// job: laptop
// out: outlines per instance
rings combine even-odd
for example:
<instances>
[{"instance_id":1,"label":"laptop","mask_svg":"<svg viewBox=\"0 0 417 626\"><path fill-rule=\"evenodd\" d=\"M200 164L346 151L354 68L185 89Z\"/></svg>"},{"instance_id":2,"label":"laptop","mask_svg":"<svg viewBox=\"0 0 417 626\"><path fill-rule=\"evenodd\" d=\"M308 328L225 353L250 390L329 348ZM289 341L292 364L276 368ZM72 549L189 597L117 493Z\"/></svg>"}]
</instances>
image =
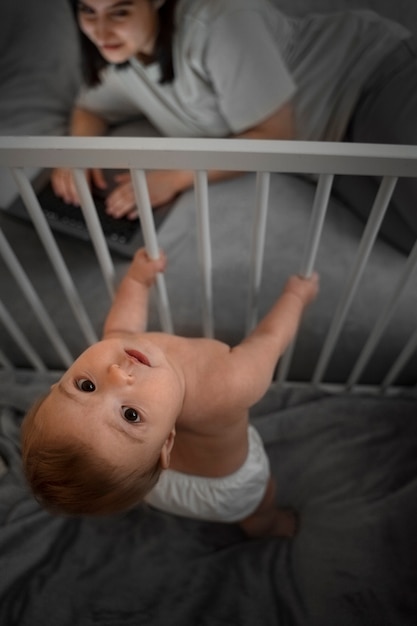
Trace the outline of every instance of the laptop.
<instances>
[{"instance_id":1,"label":"laptop","mask_svg":"<svg viewBox=\"0 0 417 626\"><path fill-rule=\"evenodd\" d=\"M44 174L32 183L43 212L52 230L89 243L90 238L82 212L81 208L76 206L67 204L56 196L49 181ZM139 220L130 220L126 218L115 219L105 213L105 194L100 190L93 190L92 194L106 241L110 250L126 258L132 258L136 250L145 244L144 242ZM29 213L19 195L4 211L9 215L16 218L30 221ZM155 227L158 229L171 209L172 203L168 203L154 212ZM111 176L111 172L106 170L106 178Z\"/></svg>"}]
</instances>

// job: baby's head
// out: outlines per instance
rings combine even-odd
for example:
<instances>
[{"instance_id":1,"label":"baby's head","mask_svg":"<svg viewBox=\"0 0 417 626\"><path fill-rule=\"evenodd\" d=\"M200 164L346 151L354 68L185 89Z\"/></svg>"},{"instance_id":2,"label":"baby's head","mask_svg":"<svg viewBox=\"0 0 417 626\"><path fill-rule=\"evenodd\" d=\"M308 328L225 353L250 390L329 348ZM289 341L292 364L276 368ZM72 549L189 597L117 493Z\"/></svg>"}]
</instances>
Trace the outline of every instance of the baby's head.
<instances>
[{"instance_id":1,"label":"baby's head","mask_svg":"<svg viewBox=\"0 0 417 626\"><path fill-rule=\"evenodd\" d=\"M22 454L25 472L33 492L43 505L53 511L71 514L108 514L129 509L143 499L156 483L162 469L168 467L175 434L175 424L183 403L184 391L180 376L162 351L151 343L141 341L140 349L129 339L114 338L102 341L89 348L78 358L46 396L33 406L24 419L22 427Z\"/></svg>"}]
</instances>

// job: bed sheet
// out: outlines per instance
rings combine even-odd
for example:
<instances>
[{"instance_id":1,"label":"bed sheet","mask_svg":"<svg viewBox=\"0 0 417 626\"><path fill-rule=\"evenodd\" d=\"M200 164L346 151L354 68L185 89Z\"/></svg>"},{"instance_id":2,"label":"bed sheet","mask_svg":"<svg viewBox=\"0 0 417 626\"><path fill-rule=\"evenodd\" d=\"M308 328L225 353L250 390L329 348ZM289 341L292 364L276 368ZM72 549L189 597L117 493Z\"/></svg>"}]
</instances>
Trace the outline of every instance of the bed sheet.
<instances>
[{"instance_id":1,"label":"bed sheet","mask_svg":"<svg viewBox=\"0 0 417 626\"><path fill-rule=\"evenodd\" d=\"M162 624L265 626L273 625L304 626L415 626L417 614L417 544L415 531L417 519L417 398L413 392L401 397L333 396L314 391L271 390L251 414L264 440L278 484L280 503L296 507L302 516L299 532L294 540L267 539L247 540L237 526L200 522L161 513L143 504L125 515L98 519L57 518L42 510L29 494L22 475L19 446L19 424L22 413L33 398L45 389L54 377L12 375L0 377L1 416L0 455L6 464L0 482L0 625L158 626Z\"/></svg>"}]
</instances>

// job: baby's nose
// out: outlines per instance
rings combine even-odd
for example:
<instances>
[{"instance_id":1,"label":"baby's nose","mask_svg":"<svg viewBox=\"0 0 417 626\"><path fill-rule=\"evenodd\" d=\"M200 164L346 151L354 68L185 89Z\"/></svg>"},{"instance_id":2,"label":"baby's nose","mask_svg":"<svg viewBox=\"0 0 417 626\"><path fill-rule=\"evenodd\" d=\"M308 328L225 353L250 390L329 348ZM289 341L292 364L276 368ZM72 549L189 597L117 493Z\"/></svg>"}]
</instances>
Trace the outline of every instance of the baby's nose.
<instances>
[{"instance_id":1,"label":"baby's nose","mask_svg":"<svg viewBox=\"0 0 417 626\"><path fill-rule=\"evenodd\" d=\"M108 372L109 376L114 383L118 384L122 384L131 383L132 377L130 373L121 367L117 364L110 364Z\"/></svg>"}]
</instances>

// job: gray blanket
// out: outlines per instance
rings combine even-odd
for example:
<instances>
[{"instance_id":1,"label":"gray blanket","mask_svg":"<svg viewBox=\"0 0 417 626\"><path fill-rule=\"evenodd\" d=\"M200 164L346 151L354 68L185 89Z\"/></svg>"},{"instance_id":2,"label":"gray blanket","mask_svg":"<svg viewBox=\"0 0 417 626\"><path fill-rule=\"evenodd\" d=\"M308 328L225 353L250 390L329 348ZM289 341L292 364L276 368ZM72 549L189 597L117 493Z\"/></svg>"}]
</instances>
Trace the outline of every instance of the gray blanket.
<instances>
[{"instance_id":1,"label":"gray blanket","mask_svg":"<svg viewBox=\"0 0 417 626\"><path fill-rule=\"evenodd\" d=\"M156 626L170 624L189 626L270 626L415 626L417 622L417 453L417 398L411 394L402 397L332 396L317 392L272 390L251 414L265 441L279 488L280 503L296 507L301 513L301 527L294 540L265 539L248 541L237 526L198 522L164 514L144 505L120 516L95 520L53 517L39 508L28 492L22 476L19 448L19 422L27 403L44 388L47 380L0 378L1 413L0 432L0 455L6 465L0 480L0 625L5 626Z\"/></svg>"}]
</instances>

